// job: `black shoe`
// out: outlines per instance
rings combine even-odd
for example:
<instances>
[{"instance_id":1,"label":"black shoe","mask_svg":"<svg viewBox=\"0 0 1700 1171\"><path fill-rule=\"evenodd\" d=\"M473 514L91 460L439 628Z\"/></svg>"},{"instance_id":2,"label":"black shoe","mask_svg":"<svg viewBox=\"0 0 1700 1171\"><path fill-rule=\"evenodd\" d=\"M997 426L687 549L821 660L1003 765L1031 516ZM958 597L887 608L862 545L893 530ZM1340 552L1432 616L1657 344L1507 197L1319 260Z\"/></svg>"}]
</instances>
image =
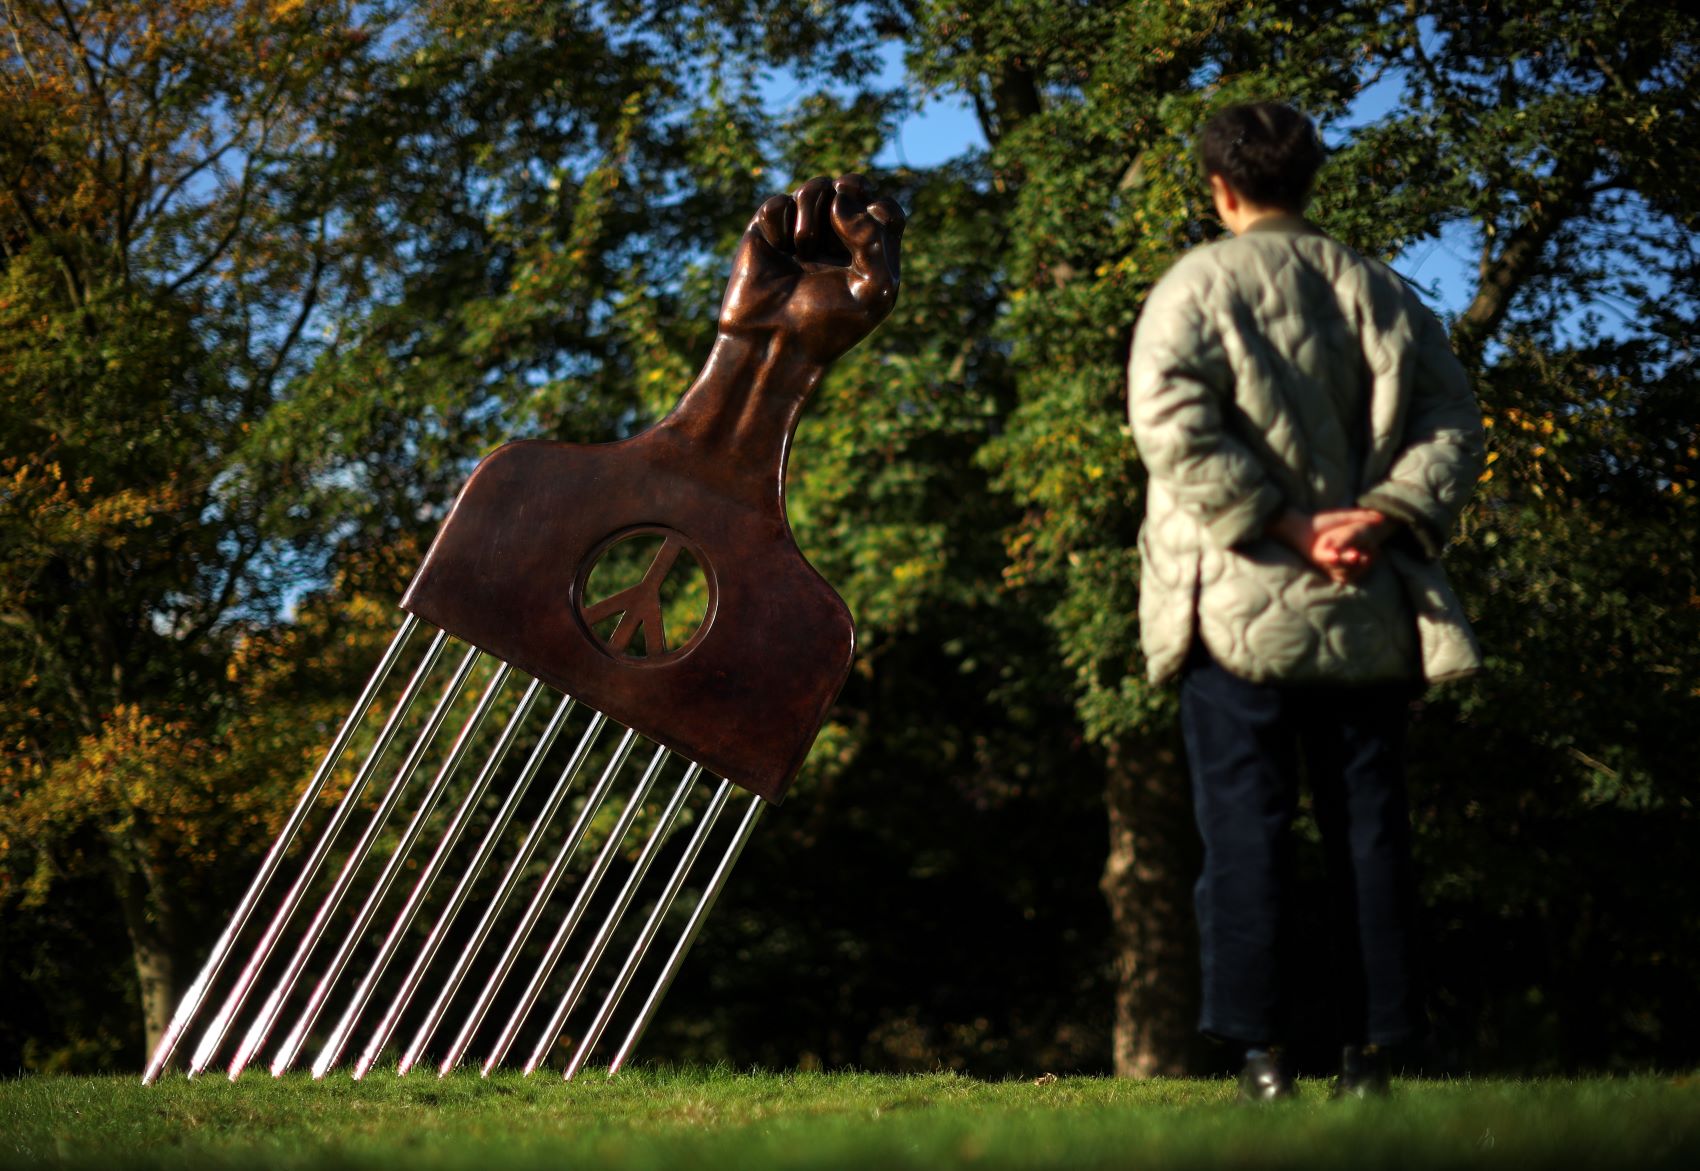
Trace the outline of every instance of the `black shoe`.
<instances>
[{"instance_id":1,"label":"black shoe","mask_svg":"<svg viewBox=\"0 0 1700 1171\"><path fill-rule=\"evenodd\" d=\"M1248 1056L1239 1078L1239 1098L1240 1102L1257 1103L1296 1098L1296 1089L1292 1078L1283 1067L1278 1051L1267 1051Z\"/></svg>"},{"instance_id":2,"label":"black shoe","mask_svg":"<svg viewBox=\"0 0 1700 1171\"><path fill-rule=\"evenodd\" d=\"M1390 1094L1389 1063L1385 1052L1375 1045L1359 1046L1345 1046L1342 1055L1341 1071L1332 1094L1332 1098L1384 1098Z\"/></svg>"}]
</instances>

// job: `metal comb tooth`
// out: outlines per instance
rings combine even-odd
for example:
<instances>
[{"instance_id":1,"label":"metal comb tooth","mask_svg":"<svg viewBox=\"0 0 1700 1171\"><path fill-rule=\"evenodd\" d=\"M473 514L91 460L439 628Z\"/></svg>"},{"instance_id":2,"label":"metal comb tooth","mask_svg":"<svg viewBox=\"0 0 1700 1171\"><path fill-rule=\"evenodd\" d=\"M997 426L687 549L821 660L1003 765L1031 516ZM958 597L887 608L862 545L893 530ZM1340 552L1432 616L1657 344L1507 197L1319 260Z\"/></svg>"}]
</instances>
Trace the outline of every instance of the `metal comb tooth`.
<instances>
[{"instance_id":1,"label":"metal comb tooth","mask_svg":"<svg viewBox=\"0 0 1700 1171\"><path fill-rule=\"evenodd\" d=\"M424 623L409 615L397 633L173 1019L144 1076L155 1081L200 1011L214 1003L220 976L253 927L264 925L197 1047L189 1072L204 1072L239 1024L242 1040L228 1063L229 1077L240 1076L274 1032L310 970L314 985L269 1066L274 1077L291 1068L363 947L377 943L357 986L311 1064L315 1078L333 1069L358 1033L363 1015L384 992L387 1006L352 1066L356 1079L371 1069L404 1020L482 875L505 850L511 852L477 922L456 954L397 1069L403 1075L419 1061L471 972L488 957L505 909L549 840L558 843L525 911L511 930L441 1068L444 1073L457 1064L515 969L525 964L528 938L562 889L573 892L566 916L546 946L531 949L530 979L485 1071L493 1070L539 997L606 879L621 864L623 844L650 811L645 803L674 755L664 746L651 745L645 768L588 867L572 863L642 737L592 710L548 793L521 833L512 833L530 785L554 757L553 750L581 705L532 679L489 749L474 751L481 730L500 705L513 668L500 663L483 683L475 678L486 655L464 645L382 793L369 803L362 800L454 639L436 631L391 705L383 688ZM564 1020L584 992L660 852L703 775L701 765L688 761L580 964L575 967L555 1017ZM668 910L684 886L735 786L719 780L675 866L597 1014L596 1034L604 1030ZM399 982L384 983L387 967L407 943L444 874L458 876ZM313 816L343 757L368 723L378 725L346 788L314 833ZM510 751L525 740L533 714L549 714L480 834L469 835L485 798L496 789ZM573 813L574 787L609 726L619 730L598 778ZM470 705L428 785L414 786L444 725ZM413 881L400 909L382 917L385 897L404 873ZM333 927L341 907L359 892L360 906L338 936ZM432 813L453 793L457 806L445 825L432 830ZM291 872L290 846L298 840L312 844ZM268 884L289 882L275 906L267 907ZM552 1020L536 1045L539 1056L553 1047ZM426 841L431 853L422 863L411 856ZM362 886L361 874L374 865L382 870ZM367 817L358 835L351 828L364 808ZM248 1003L257 989L265 993L257 1010ZM327 885L326 862L341 859ZM385 836L400 813L406 825ZM297 923L315 897L313 915ZM337 938L328 961L318 957Z\"/></svg>"}]
</instances>

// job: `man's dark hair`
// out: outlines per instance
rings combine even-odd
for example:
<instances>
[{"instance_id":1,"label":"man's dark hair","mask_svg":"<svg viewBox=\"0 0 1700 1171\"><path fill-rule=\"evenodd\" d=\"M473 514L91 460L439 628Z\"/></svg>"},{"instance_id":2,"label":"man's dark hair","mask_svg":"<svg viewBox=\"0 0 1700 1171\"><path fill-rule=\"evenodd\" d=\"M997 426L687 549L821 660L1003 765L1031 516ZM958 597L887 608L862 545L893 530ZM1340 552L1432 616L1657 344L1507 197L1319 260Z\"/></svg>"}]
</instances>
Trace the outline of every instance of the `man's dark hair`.
<instances>
[{"instance_id":1,"label":"man's dark hair","mask_svg":"<svg viewBox=\"0 0 1700 1171\"><path fill-rule=\"evenodd\" d=\"M1308 200L1312 182L1326 155L1311 119L1288 105L1272 102L1257 102L1228 106L1207 122L1199 141L1200 162L1206 175L1220 175L1237 194L1254 204L1300 212Z\"/></svg>"}]
</instances>

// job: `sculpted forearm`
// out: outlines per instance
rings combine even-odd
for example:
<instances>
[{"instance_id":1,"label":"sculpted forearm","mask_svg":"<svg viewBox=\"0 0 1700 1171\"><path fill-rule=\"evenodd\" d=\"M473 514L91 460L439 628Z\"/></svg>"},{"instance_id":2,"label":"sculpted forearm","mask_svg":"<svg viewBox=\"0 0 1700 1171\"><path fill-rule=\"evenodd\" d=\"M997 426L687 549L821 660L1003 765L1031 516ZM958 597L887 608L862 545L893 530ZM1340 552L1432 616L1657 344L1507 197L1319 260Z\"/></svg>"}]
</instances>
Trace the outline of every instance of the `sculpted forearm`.
<instances>
[{"instance_id":1,"label":"sculpted forearm","mask_svg":"<svg viewBox=\"0 0 1700 1171\"><path fill-rule=\"evenodd\" d=\"M748 452L784 446L795 421L823 377L827 365L809 357L802 346L783 331L761 333L720 334L698 376L681 401L681 411L708 421L694 439L715 450Z\"/></svg>"}]
</instances>

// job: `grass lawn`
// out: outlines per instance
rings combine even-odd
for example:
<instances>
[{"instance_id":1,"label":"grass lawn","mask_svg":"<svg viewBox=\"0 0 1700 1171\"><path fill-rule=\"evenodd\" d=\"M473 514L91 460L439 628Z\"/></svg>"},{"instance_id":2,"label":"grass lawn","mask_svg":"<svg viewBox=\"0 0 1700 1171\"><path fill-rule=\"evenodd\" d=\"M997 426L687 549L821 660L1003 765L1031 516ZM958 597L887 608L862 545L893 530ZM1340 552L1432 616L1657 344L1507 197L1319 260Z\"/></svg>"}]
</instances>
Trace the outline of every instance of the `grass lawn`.
<instances>
[{"instance_id":1,"label":"grass lawn","mask_svg":"<svg viewBox=\"0 0 1700 1171\"><path fill-rule=\"evenodd\" d=\"M1253 1108L1236 1107L1229 1080L1124 1081L1066 1077L1045 1083L987 1082L954 1075L791 1074L694 1070L631 1070L610 1082L595 1071L569 1085L552 1076L371 1077L359 1085L345 1079L171 1079L146 1089L133 1078L29 1078L0 1083L0 1167L440 1168L505 1171L510 1168L911 1168L1436 1167L1700 1167L1700 1079L1659 1077L1549 1081L1398 1082L1391 1102L1330 1102L1323 1082L1301 1083L1301 1101Z\"/></svg>"}]
</instances>

